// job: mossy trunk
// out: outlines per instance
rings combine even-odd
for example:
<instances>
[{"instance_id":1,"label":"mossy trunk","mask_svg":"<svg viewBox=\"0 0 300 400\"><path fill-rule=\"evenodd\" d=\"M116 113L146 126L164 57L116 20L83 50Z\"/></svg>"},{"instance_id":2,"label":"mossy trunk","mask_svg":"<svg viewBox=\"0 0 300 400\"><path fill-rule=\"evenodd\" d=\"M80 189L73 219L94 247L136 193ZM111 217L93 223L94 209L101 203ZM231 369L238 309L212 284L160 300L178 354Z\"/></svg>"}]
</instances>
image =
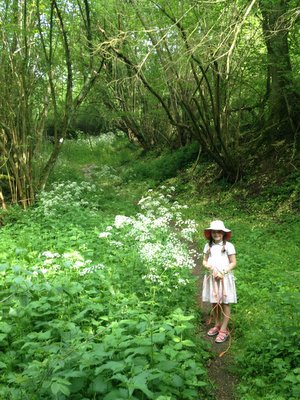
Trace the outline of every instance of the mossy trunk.
<instances>
[{"instance_id":1,"label":"mossy trunk","mask_svg":"<svg viewBox=\"0 0 300 400\"><path fill-rule=\"evenodd\" d=\"M268 96L269 100L269 104L266 121L268 135L273 141L286 138L294 140L298 143L297 137L300 126L300 94L297 92L293 83L293 74L289 51L288 35L291 25L289 17L288 0L260 0L259 3L263 19L262 24L264 37L267 49L268 65L268 72L270 83Z\"/></svg>"}]
</instances>

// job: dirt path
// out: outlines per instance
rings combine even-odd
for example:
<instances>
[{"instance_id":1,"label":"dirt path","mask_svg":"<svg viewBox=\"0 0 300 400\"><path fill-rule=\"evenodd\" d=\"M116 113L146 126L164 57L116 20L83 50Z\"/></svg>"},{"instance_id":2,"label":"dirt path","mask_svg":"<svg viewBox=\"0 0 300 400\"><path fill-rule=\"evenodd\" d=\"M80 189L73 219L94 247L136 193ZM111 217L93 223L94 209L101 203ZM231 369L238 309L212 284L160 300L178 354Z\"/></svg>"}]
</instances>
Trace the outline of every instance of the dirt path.
<instances>
[{"instance_id":1,"label":"dirt path","mask_svg":"<svg viewBox=\"0 0 300 400\"><path fill-rule=\"evenodd\" d=\"M212 350L215 357L212 359L208 368L208 373L211 380L215 383L216 387L216 399L223 400L234 400L234 387L237 383L237 377L231 373L229 369L232 363L232 357L229 351L221 357L222 352L226 351L229 345L229 341L222 344L214 343L214 339L207 338L212 344Z\"/></svg>"},{"instance_id":2,"label":"dirt path","mask_svg":"<svg viewBox=\"0 0 300 400\"><path fill-rule=\"evenodd\" d=\"M198 297L197 299L200 310L201 308L202 320L201 331L205 340L211 343L211 347L213 356L208 366L208 373L209 377L215 386L215 398L219 400L234 400L234 387L238 382L237 378L229 369L233 362L232 356L230 352L230 339L223 343L215 343L215 338L211 338L206 335L206 331L208 330L207 321L209 320L210 312L210 305L202 303L201 298L203 276L201 272L202 268L202 260L198 258L195 258L196 267L194 269L193 274L199 277L198 286ZM196 250L193 245L193 250Z\"/></svg>"}]
</instances>

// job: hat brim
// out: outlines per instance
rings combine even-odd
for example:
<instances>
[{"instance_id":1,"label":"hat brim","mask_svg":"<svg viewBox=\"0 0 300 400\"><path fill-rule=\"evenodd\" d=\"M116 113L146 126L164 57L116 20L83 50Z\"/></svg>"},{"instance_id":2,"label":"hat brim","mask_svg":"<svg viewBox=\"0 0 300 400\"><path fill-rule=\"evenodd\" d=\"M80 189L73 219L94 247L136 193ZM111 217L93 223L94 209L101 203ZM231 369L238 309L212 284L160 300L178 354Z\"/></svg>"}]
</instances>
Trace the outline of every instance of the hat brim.
<instances>
[{"instance_id":1,"label":"hat brim","mask_svg":"<svg viewBox=\"0 0 300 400\"><path fill-rule=\"evenodd\" d=\"M205 229L204 231L204 235L207 240L213 239L212 238L211 233L212 229ZM228 230L227 232L223 230L222 231L224 232L225 236L225 240L228 241L230 240L232 233L232 232Z\"/></svg>"}]
</instances>

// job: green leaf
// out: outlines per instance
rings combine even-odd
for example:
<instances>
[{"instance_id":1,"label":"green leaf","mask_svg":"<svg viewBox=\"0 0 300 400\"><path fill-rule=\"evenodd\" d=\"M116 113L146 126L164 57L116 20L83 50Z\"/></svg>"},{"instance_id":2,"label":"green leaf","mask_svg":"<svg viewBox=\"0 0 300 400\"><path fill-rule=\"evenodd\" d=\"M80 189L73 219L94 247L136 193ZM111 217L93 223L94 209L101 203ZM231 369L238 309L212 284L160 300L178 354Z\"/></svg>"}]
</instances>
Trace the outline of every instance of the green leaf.
<instances>
[{"instance_id":1,"label":"green leaf","mask_svg":"<svg viewBox=\"0 0 300 400\"><path fill-rule=\"evenodd\" d=\"M129 393L130 397L133 393L135 389L138 389L142 391L149 399L153 399L154 397L154 393L149 390L147 386L147 379L151 374L151 372L147 371L143 371L143 372L136 376L135 376L131 379L131 383L129 391Z\"/></svg>"},{"instance_id":2,"label":"green leaf","mask_svg":"<svg viewBox=\"0 0 300 400\"><path fill-rule=\"evenodd\" d=\"M175 374L173 374L172 377L172 382L175 387L182 387L184 385L184 381L183 380L179 375Z\"/></svg>"},{"instance_id":3,"label":"green leaf","mask_svg":"<svg viewBox=\"0 0 300 400\"><path fill-rule=\"evenodd\" d=\"M166 336L164 332L159 332L161 333L157 333L153 334L152 339L154 343L164 343L165 339Z\"/></svg>"},{"instance_id":4,"label":"green leaf","mask_svg":"<svg viewBox=\"0 0 300 400\"><path fill-rule=\"evenodd\" d=\"M169 372L174 369L178 366L178 363L174 361L170 360L165 360L167 361L163 361L158 364L157 365L156 367L160 370L165 372Z\"/></svg>"},{"instance_id":5,"label":"green leaf","mask_svg":"<svg viewBox=\"0 0 300 400\"><path fill-rule=\"evenodd\" d=\"M103 400L119 400L128 399L128 391L125 389L117 389L113 390L104 397Z\"/></svg>"},{"instance_id":6,"label":"green leaf","mask_svg":"<svg viewBox=\"0 0 300 400\"><path fill-rule=\"evenodd\" d=\"M208 385L208 383L204 381L201 381L197 380L197 387L204 387Z\"/></svg>"},{"instance_id":7,"label":"green leaf","mask_svg":"<svg viewBox=\"0 0 300 400\"><path fill-rule=\"evenodd\" d=\"M54 395L59 395L57 394L61 393L65 395L68 396L70 395L70 391L68 387L64 384L57 382L53 382L51 385L51 390ZM69 381L68 384L70 384Z\"/></svg>"},{"instance_id":8,"label":"green leaf","mask_svg":"<svg viewBox=\"0 0 300 400\"><path fill-rule=\"evenodd\" d=\"M52 330L47 330L49 331L41 332L37 333L36 338L39 340L47 340L51 338Z\"/></svg>"},{"instance_id":9,"label":"green leaf","mask_svg":"<svg viewBox=\"0 0 300 400\"><path fill-rule=\"evenodd\" d=\"M92 381L91 386L91 390L96 393L101 393L103 394L107 392L108 388L108 384L107 379L102 375L100 374L96 376L96 378Z\"/></svg>"},{"instance_id":10,"label":"green leaf","mask_svg":"<svg viewBox=\"0 0 300 400\"><path fill-rule=\"evenodd\" d=\"M300 398L300 385L298 384L296 385L294 385L292 389L293 396L296 398Z\"/></svg>"},{"instance_id":11,"label":"green leaf","mask_svg":"<svg viewBox=\"0 0 300 400\"><path fill-rule=\"evenodd\" d=\"M129 348L124 351L124 355L126 356L130 354L143 354L141 355L150 354L151 352L151 347L149 346L138 346L140 347L135 347Z\"/></svg>"},{"instance_id":12,"label":"green leaf","mask_svg":"<svg viewBox=\"0 0 300 400\"><path fill-rule=\"evenodd\" d=\"M117 373L118 374L113 375L111 378L111 380L117 380L123 383L127 383L128 382L128 378L125 375Z\"/></svg>"},{"instance_id":13,"label":"green leaf","mask_svg":"<svg viewBox=\"0 0 300 400\"><path fill-rule=\"evenodd\" d=\"M0 331L4 333L9 333L11 331L12 327L12 326L7 323L3 321L1 321L0 324Z\"/></svg>"},{"instance_id":14,"label":"green leaf","mask_svg":"<svg viewBox=\"0 0 300 400\"><path fill-rule=\"evenodd\" d=\"M102 366L97 368L95 372L97 374L105 370L111 370L113 373L118 372L119 372L125 369L126 365L126 363L122 361L109 361L103 365Z\"/></svg>"},{"instance_id":15,"label":"green leaf","mask_svg":"<svg viewBox=\"0 0 300 400\"><path fill-rule=\"evenodd\" d=\"M196 346L195 343L190 340L183 340L181 343L185 346L190 347L194 347Z\"/></svg>"},{"instance_id":16,"label":"green leaf","mask_svg":"<svg viewBox=\"0 0 300 400\"><path fill-rule=\"evenodd\" d=\"M0 369L6 369L7 368L7 364L5 364L5 363L0 361Z\"/></svg>"}]
</instances>

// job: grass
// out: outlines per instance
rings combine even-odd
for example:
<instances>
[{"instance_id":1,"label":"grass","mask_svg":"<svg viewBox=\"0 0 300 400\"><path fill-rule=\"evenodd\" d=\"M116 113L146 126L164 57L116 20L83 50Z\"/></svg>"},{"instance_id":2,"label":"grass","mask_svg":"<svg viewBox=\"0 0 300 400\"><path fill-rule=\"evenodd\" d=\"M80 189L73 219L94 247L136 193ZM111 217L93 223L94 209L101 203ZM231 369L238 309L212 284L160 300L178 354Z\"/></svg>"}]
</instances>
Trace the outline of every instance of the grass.
<instances>
[{"instance_id":1,"label":"grass","mask_svg":"<svg viewBox=\"0 0 300 400\"><path fill-rule=\"evenodd\" d=\"M235 356L236 370L240 383L236 390L237 399L250 400L259 399L272 400L287 399L294 400L300 397L300 353L298 345L300 337L299 299L300 248L299 197L299 175L295 174L293 178L287 176L286 183L279 189L271 189L271 182L267 182L260 189L260 195L251 195L245 182L230 186L220 181L213 181L208 185L202 187L203 177L196 177L188 182L185 189L182 183L188 181L186 176L178 177L180 190L178 199L188 204L187 212L189 217L194 218L199 226L198 247L203 248L205 242L202 236L200 227L208 226L210 220L221 219L233 230L232 242L236 245L238 265L235 271L238 294L238 303L233 309L231 325L233 332L233 343L232 352ZM209 169L205 176L209 182L212 169Z\"/></svg>"}]
</instances>

